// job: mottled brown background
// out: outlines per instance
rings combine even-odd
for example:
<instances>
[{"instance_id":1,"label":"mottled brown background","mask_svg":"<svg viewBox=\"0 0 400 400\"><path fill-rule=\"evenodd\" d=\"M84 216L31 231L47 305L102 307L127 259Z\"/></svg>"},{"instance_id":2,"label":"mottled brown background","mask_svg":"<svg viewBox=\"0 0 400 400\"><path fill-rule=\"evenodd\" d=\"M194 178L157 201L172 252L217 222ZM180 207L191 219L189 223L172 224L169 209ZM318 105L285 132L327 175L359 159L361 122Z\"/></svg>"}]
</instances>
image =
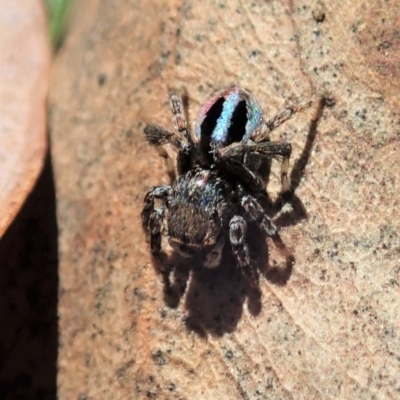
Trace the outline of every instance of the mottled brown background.
<instances>
[{"instance_id":1,"label":"mottled brown background","mask_svg":"<svg viewBox=\"0 0 400 400\"><path fill-rule=\"evenodd\" d=\"M50 130L56 189L59 242L59 323L58 387L60 399L376 399L393 399L400 396L399 194L399 91L400 9L397 1L319 3L314 1L222 1L86 0L75 3L66 40L57 57L53 75L50 105ZM286 286L261 277L259 294L251 291L232 265L213 271L194 271L179 305L163 294L163 283L152 264L139 221L142 198L148 187L168 179L156 154L143 140L142 129L146 122L154 121L172 126L166 98L167 86L185 86L190 96L189 117L192 125L201 103L217 88L234 83L250 89L270 116L285 105L325 92L335 99L335 106L324 110L306 172L296 193L308 218L284 219L294 222L281 227L282 239L294 254L297 262ZM292 143L295 161L304 147L313 114L311 109L273 134ZM282 263L279 254L269 242L270 265ZM289 205L285 210L295 216L300 214ZM276 182L276 166L271 181Z\"/></svg>"}]
</instances>

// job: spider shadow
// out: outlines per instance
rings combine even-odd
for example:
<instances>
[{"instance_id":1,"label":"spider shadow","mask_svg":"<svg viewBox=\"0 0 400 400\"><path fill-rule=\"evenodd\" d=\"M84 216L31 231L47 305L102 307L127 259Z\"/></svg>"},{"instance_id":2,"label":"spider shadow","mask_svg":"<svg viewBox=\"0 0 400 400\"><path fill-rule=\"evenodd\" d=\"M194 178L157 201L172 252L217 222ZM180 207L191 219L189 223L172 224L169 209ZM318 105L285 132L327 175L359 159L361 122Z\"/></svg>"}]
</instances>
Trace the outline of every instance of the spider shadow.
<instances>
[{"instance_id":1,"label":"spider shadow","mask_svg":"<svg viewBox=\"0 0 400 400\"><path fill-rule=\"evenodd\" d=\"M316 112L312 120L308 131L305 145L301 154L294 164L290 174L290 180L291 186L289 191L279 195L277 199L272 203L269 199L269 204L264 206L271 210L271 216L277 215L282 209L285 204L289 203L292 207L292 211L281 214L274 222L279 227L293 226L308 217L306 209L300 198L295 193L296 190L305 174L305 169L308 163L317 133L318 124L322 116L323 111L326 106L326 97L321 97L318 102Z\"/></svg>"},{"instance_id":2,"label":"spider shadow","mask_svg":"<svg viewBox=\"0 0 400 400\"><path fill-rule=\"evenodd\" d=\"M184 306L186 310L185 324L188 330L194 332L203 338L208 334L220 337L235 330L241 318L245 302L251 315L256 316L261 312L261 298L260 279L265 278L276 285L284 285L290 277L293 266L293 259L286 263L285 267L269 265L269 255L266 235L260 229L256 224L249 224L249 236L250 248L254 262L250 271L244 271L239 268L229 245L223 249L222 262L217 268L205 268L201 256L191 259L183 258L176 254L171 255L168 260L173 267L167 269L163 268L157 260L153 259L153 264L162 277L164 285L164 300L167 306L176 309L185 294Z\"/></svg>"},{"instance_id":3,"label":"spider shadow","mask_svg":"<svg viewBox=\"0 0 400 400\"><path fill-rule=\"evenodd\" d=\"M249 225L248 230L250 249L254 261L251 273L239 269L229 244L224 247L221 264L217 268L209 269L204 267L200 256L192 259L183 258L175 253L169 257L169 264L174 266L166 269L155 258L153 264L163 278L164 286L164 300L167 306L176 309L184 295L186 312L185 324L188 330L194 332L203 338L208 334L220 337L235 330L243 313L243 308L246 301L248 310L253 317L261 313L261 298L260 279L264 278L272 284L277 285L285 285L291 277L295 261L294 256L290 254L280 236L276 235L273 239L273 244L279 249L285 260L283 264L270 265L267 237L255 223ZM295 192L304 174L317 133L317 127L326 101L322 98L318 105L317 112L310 125L305 146L300 156L295 162L290 175L291 191L280 196L273 202L267 195L262 204L267 213L272 217L278 214L286 203L291 203L292 211L280 214L273 222L279 227L293 226L308 216L304 205Z\"/></svg>"}]
</instances>

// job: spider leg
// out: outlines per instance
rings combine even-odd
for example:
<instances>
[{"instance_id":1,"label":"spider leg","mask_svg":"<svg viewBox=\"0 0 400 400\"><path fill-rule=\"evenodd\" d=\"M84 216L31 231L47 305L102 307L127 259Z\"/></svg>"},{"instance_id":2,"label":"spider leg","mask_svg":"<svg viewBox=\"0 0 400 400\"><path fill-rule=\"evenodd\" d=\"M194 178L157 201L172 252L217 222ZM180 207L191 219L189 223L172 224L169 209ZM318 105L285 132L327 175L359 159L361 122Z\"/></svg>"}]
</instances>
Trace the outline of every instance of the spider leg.
<instances>
[{"instance_id":1,"label":"spider leg","mask_svg":"<svg viewBox=\"0 0 400 400\"><path fill-rule=\"evenodd\" d=\"M244 209L250 218L257 222L257 223L264 231L267 235L271 237L275 244L288 261L292 260L293 258L289 251L284 244L279 236L277 227L265 213L261 205L255 198L250 195L244 195L241 200L241 204Z\"/></svg>"},{"instance_id":2,"label":"spider leg","mask_svg":"<svg viewBox=\"0 0 400 400\"><path fill-rule=\"evenodd\" d=\"M288 143L271 142L251 143L236 142L226 147L220 149L219 152L220 157L225 160L231 160L234 158L246 159L244 158L249 155L254 156L256 155L264 159L282 157L281 174L281 178L282 192L286 192L290 190L290 184L288 176L289 168L289 161L291 153L291 145Z\"/></svg>"},{"instance_id":3,"label":"spider leg","mask_svg":"<svg viewBox=\"0 0 400 400\"><path fill-rule=\"evenodd\" d=\"M249 249L246 240L246 234L247 226L246 222L243 217L236 215L230 220L229 227L230 227L229 234L232 250L241 268L245 268L249 267L250 263Z\"/></svg>"},{"instance_id":4,"label":"spider leg","mask_svg":"<svg viewBox=\"0 0 400 400\"><path fill-rule=\"evenodd\" d=\"M257 192L264 190L264 185L261 179L242 163L233 159L226 159L224 163L218 165L225 170L228 174L230 173L235 175L233 176L239 177L241 181L249 190Z\"/></svg>"},{"instance_id":5,"label":"spider leg","mask_svg":"<svg viewBox=\"0 0 400 400\"><path fill-rule=\"evenodd\" d=\"M250 153L258 154L262 156L271 157L280 157L289 158L291 153L291 145L288 143L274 142L252 143L236 142L228 146L219 149L219 153L222 158L229 158L233 157L238 158Z\"/></svg>"},{"instance_id":6,"label":"spider leg","mask_svg":"<svg viewBox=\"0 0 400 400\"><path fill-rule=\"evenodd\" d=\"M147 125L144 130L145 137L149 144L156 147L160 156L164 159L168 175L172 182L175 178L175 168L172 160L163 146L168 143L172 145L178 153L177 160L177 169L179 174L182 174L191 168L192 153L195 146L191 137L188 129L181 98L170 91L169 96L170 104L173 115L175 130L174 134L157 125Z\"/></svg>"},{"instance_id":7,"label":"spider leg","mask_svg":"<svg viewBox=\"0 0 400 400\"><path fill-rule=\"evenodd\" d=\"M150 220L151 216L154 211L154 199L158 199L165 200L170 196L171 192L171 186L167 185L163 185L159 186L154 186L145 196L143 209L141 213L142 224L145 231L148 232L150 228Z\"/></svg>"},{"instance_id":8,"label":"spider leg","mask_svg":"<svg viewBox=\"0 0 400 400\"><path fill-rule=\"evenodd\" d=\"M147 125L144 129L145 138L150 145L155 147L160 156L164 161L165 166L166 170L171 182L172 182L176 179L175 166L173 161L163 146L169 142L173 147L179 151L181 149L181 145L179 139L177 135L166 130L162 127L155 125Z\"/></svg>"},{"instance_id":9,"label":"spider leg","mask_svg":"<svg viewBox=\"0 0 400 400\"><path fill-rule=\"evenodd\" d=\"M190 135L188 128L182 100L181 96L180 96L175 93L170 89L169 92L169 98L171 110L173 114L174 123L176 131L181 137L185 139L188 144L193 145L193 141Z\"/></svg>"},{"instance_id":10,"label":"spider leg","mask_svg":"<svg viewBox=\"0 0 400 400\"><path fill-rule=\"evenodd\" d=\"M177 134L180 138L181 143L180 150L178 154L177 162L177 166L179 174L182 174L188 171L191 167L192 159L195 155L196 151L196 147L190 134L187 124L186 116L184 107L184 103L181 96L175 93L169 88L169 97L170 105L173 116L174 124Z\"/></svg>"},{"instance_id":11,"label":"spider leg","mask_svg":"<svg viewBox=\"0 0 400 400\"><path fill-rule=\"evenodd\" d=\"M239 177L241 181L249 190L258 192L264 190L264 186L262 180L250 169L240 160L236 159L230 155L226 155L224 152L224 148L218 149L214 148L211 152L214 163L220 168L225 171L228 175L232 175L236 177Z\"/></svg>"},{"instance_id":12,"label":"spider leg","mask_svg":"<svg viewBox=\"0 0 400 400\"><path fill-rule=\"evenodd\" d=\"M173 182L175 179L175 166L169 155L163 146L168 143L172 145L178 153L177 160L177 165L178 173L181 174L190 169L190 163L193 146L188 142L184 136L181 136L179 132L172 133L157 125L147 125L144 129L145 137L148 143L156 148L159 154L164 160L169 177Z\"/></svg>"},{"instance_id":13,"label":"spider leg","mask_svg":"<svg viewBox=\"0 0 400 400\"><path fill-rule=\"evenodd\" d=\"M251 264L251 260L249 252L249 247L246 241L247 224L243 217L236 215L231 220L229 225L230 229L229 234L232 251L238 263L241 268L243 273L247 276L251 284L257 284L258 276L254 268Z\"/></svg>"},{"instance_id":14,"label":"spider leg","mask_svg":"<svg viewBox=\"0 0 400 400\"><path fill-rule=\"evenodd\" d=\"M178 151L185 146L185 141L177 133L173 133L168 131L164 128L160 126L152 124L154 125L147 125L144 129L145 137L148 143L152 146L162 146L169 143Z\"/></svg>"},{"instance_id":15,"label":"spider leg","mask_svg":"<svg viewBox=\"0 0 400 400\"><path fill-rule=\"evenodd\" d=\"M296 114L310 107L314 103L311 101L304 101L306 102L301 102L296 105L286 108L273 117L267 121L264 121L259 129L252 135L251 139L256 142L263 142L269 140L269 133L290 119Z\"/></svg>"},{"instance_id":16,"label":"spider leg","mask_svg":"<svg viewBox=\"0 0 400 400\"><path fill-rule=\"evenodd\" d=\"M162 222L164 215L164 206L153 209L149 218L150 242L150 251L155 257L160 258L161 246L161 230Z\"/></svg>"}]
</instances>

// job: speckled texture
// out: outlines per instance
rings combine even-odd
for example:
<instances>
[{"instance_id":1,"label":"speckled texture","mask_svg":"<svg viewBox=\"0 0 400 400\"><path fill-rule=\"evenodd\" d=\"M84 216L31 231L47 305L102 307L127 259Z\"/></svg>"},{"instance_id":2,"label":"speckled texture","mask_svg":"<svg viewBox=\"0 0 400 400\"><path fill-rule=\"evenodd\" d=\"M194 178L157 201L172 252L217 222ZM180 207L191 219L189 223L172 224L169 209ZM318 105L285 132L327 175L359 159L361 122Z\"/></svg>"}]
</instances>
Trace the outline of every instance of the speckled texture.
<instances>
[{"instance_id":1,"label":"speckled texture","mask_svg":"<svg viewBox=\"0 0 400 400\"><path fill-rule=\"evenodd\" d=\"M55 65L51 102L51 128L57 190L60 261L60 313L59 398L64 399L395 399L400 392L399 241L399 103L398 40L395 27L400 13L396 1L376 2L373 8L360 1L332 4L311 1L199 2L120 0L115 2L87 0L75 8L68 36ZM233 84L249 88L269 116L284 106L323 92L331 97L321 120L304 176L296 193L297 201L285 208L290 217L277 217L284 243L292 250L297 260L287 285L277 284L270 273L260 280L259 291L250 289L229 260L219 270L195 270L190 275L185 293L172 298L163 292L163 283L152 264L138 218L143 196L150 186L168 181L160 159L143 141L143 124L156 121L172 127L167 101L167 86L185 86L190 97L189 117L192 127L199 108L214 90ZM295 161L303 150L312 117L312 109L295 118L272 136L292 142ZM276 248L269 242L269 266L279 266L282 261ZM187 278L189 266L180 265L175 274L177 288ZM279 166L274 166L270 192L277 190Z\"/></svg>"}]
</instances>

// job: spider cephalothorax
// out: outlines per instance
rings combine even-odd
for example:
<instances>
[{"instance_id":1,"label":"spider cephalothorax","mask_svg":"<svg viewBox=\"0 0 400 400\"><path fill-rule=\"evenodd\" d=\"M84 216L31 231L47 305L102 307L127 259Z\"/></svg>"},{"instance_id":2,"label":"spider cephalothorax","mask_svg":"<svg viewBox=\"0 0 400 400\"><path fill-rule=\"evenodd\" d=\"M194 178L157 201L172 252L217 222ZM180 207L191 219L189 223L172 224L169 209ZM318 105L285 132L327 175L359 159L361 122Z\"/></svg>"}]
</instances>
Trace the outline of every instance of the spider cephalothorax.
<instances>
[{"instance_id":1,"label":"spider cephalothorax","mask_svg":"<svg viewBox=\"0 0 400 400\"><path fill-rule=\"evenodd\" d=\"M309 106L310 102L305 103L286 109L268 121L263 120L261 108L249 92L238 87L232 87L218 92L202 107L197 120L194 138L189 133L180 97L175 94L170 93L170 101L175 123L175 132L170 132L159 126L149 124L144 130L146 139L151 145L156 146L163 157L167 157L167 153L161 147L169 142L177 151L176 171L178 175L171 184L153 187L145 196L142 217L144 229L149 234L151 251L157 258L161 252L161 234L167 235L170 245L181 255L190 257L194 254L205 254L204 266L215 267L220 263L222 247L229 242L239 265L244 269L250 266L249 248L246 233L248 222L253 221L269 236L274 238L277 234L277 229L261 205L260 200L266 196L264 185L265 164L270 162L271 158L283 159L281 171L282 191L289 191L288 170L291 147L289 143L273 142L269 141L269 133L296 113ZM169 173L171 177L175 177L175 169L170 168ZM155 208L155 199L160 199L161 205Z\"/></svg>"}]
</instances>

